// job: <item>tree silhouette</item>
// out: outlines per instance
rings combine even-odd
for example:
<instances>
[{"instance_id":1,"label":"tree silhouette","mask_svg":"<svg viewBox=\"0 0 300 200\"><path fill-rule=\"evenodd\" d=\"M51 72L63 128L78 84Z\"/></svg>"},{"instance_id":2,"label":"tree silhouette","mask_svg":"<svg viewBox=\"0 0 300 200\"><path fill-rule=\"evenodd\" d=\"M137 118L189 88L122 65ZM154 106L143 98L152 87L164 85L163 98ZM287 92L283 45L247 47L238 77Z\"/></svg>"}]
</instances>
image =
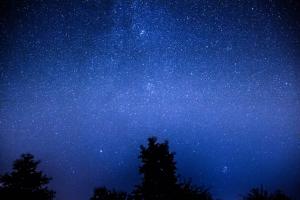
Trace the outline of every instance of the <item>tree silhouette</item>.
<instances>
[{"instance_id":1,"label":"tree silhouette","mask_svg":"<svg viewBox=\"0 0 300 200\"><path fill-rule=\"evenodd\" d=\"M0 199L19 200L23 199L34 200L48 200L53 199L55 195L54 191L48 189L46 185L48 184L51 179L45 175L41 171L37 171L37 167L40 161L35 161L33 155L29 154L22 154L20 159L15 160L13 164L13 171L9 174L7 173L1 176L0 177Z\"/></svg>"},{"instance_id":2,"label":"tree silhouette","mask_svg":"<svg viewBox=\"0 0 300 200\"><path fill-rule=\"evenodd\" d=\"M124 192L118 192L114 190L111 191L109 190L105 187L99 187L101 188L96 188L94 191L93 198L92 196L91 200L125 200L129 199L128 194Z\"/></svg>"},{"instance_id":3,"label":"tree silhouette","mask_svg":"<svg viewBox=\"0 0 300 200\"><path fill-rule=\"evenodd\" d=\"M273 194L269 194L263 187L262 185L260 188L255 188L251 189L247 196L242 199L247 200L289 200L291 199L282 192L283 191L278 190Z\"/></svg>"},{"instance_id":4,"label":"tree silhouette","mask_svg":"<svg viewBox=\"0 0 300 200\"><path fill-rule=\"evenodd\" d=\"M138 186L134 192L135 199L150 200L163 200L174 199L179 188L177 183L176 168L176 164L174 160L174 153L169 152L169 146L167 140L163 143L158 143L156 137L152 137L148 139L148 147L141 146L140 149L141 149L139 157L142 163L140 167L139 166L139 171L142 176L142 183Z\"/></svg>"},{"instance_id":5,"label":"tree silhouette","mask_svg":"<svg viewBox=\"0 0 300 200\"><path fill-rule=\"evenodd\" d=\"M139 200L211 200L212 197L208 189L198 187L194 186L189 182L183 183L178 183L176 171L176 163L174 159L174 153L169 151L168 140L162 143L158 143L156 137L152 137L148 139L148 147L142 146L140 147L141 151L140 152L139 158L142 162L140 166L139 171L142 176L142 183L138 185L136 189L133 193L134 199Z\"/></svg>"}]
</instances>

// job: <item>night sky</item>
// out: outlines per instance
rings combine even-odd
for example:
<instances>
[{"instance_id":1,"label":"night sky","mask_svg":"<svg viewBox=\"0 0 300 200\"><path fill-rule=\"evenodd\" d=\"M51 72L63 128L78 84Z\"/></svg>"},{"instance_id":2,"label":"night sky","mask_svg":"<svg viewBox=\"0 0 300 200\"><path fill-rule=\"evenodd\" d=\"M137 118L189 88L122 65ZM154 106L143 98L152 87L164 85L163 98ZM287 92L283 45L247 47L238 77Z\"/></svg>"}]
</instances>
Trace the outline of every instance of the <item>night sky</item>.
<instances>
[{"instance_id":1,"label":"night sky","mask_svg":"<svg viewBox=\"0 0 300 200\"><path fill-rule=\"evenodd\" d=\"M138 168L139 145L145 144L148 137L155 135L162 141L168 138L171 150L176 152L178 171L183 177L192 178L193 184L210 186L213 196L226 200L238 198L251 188L262 184L270 191L280 188L293 197L300 197L300 160L300 19L300 4L295 0L194 0L80 0L76 1L60 0L1 0L0 8L0 174L10 170L13 161L22 153L29 152L42 160L41 169L54 179L49 186L57 192L57 200L77 200L88 199L97 185L130 192L139 181Z\"/></svg>"}]
</instances>

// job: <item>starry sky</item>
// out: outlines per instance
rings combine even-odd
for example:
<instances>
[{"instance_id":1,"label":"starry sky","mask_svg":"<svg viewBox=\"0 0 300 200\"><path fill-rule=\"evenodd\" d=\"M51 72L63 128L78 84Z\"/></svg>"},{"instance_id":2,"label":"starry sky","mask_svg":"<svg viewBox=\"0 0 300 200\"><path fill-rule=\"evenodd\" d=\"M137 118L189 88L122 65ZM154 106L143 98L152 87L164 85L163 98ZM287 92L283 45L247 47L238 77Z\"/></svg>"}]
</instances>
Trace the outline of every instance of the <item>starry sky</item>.
<instances>
[{"instance_id":1,"label":"starry sky","mask_svg":"<svg viewBox=\"0 0 300 200\"><path fill-rule=\"evenodd\" d=\"M176 152L178 171L183 177L192 178L193 183L210 187L214 196L225 200L238 198L252 187L262 184L269 190L280 188L291 196L299 198L300 178L300 22L300 3L294 0L90 0L2 0L0 6L0 173L10 170L12 162L22 153L29 152L42 160L41 169L54 178L50 187L57 191L57 200L71 199L75 200L88 199L91 195L94 187L103 185L120 190L131 191L135 184L139 183L138 166L139 145L145 144L147 137L156 135L161 141L168 138L171 150Z\"/></svg>"}]
</instances>

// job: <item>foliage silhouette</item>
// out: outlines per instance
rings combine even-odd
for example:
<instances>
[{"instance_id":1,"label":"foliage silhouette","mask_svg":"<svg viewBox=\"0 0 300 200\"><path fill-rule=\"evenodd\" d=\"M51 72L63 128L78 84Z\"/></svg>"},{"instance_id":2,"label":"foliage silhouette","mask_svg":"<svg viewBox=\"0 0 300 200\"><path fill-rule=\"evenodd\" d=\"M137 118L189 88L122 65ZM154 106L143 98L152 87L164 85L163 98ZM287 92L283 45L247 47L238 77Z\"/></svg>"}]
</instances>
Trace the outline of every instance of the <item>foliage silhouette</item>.
<instances>
[{"instance_id":1,"label":"foliage silhouette","mask_svg":"<svg viewBox=\"0 0 300 200\"><path fill-rule=\"evenodd\" d=\"M176 164L174 160L174 153L169 152L169 146L167 140L163 143L158 143L156 137L148 138L148 146L147 148L143 146L140 147L141 151L139 157L142 163L139 169L140 175L141 173L143 177L141 185L137 186L136 190L134 191L134 195L135 199L142 199L147 200L158 199L156 200L165 199L174 199L178 190L176 171Z\"/></svg>"},{"instance_id":2,"label":"foliage silhouette","mask_svg":"<svg viewBox=\"0 0 300 200\"><path fill-rule=\"evenodd\" d=\"M174 158L175 153L169 151L168 140L162 143L158 143L156 137L152 137L148 139L148 147L142 146L140 147L141 151L139 157L141 161L141 164L139 168L139 171L142 176L142 180L141 184L137 186L133 194L134 199L139 200L180 200L211 200L212 196L207 189L199 188L201 187L192 186L190 182L186 183L178 183L176 171L177 170L176 165Z\"/></svg>"},{"instance_id":3,"label":"foliage silhouette","mask_svg":"<svg viewBox=\"0 0 300 200\"><path fill-rule=\"evenodd\" d=\"M186 200L184 199L191 200L211 200L213 199L211 194L208 188L203 187L199 187L191 184L190 180L189 182L181 183L180 186L179 195L178 193L177 199L179 199Z\"/></svg>"},{"instance_id":4,"label":"foliage silhouette","mask_svg":"<svg viewBox=\"0 0 300 200\"><path fill-rule=\"evenodd\" d=\"M124 192L118 192L114 190L109 190L105 187L99 187L94 190L93 198L92 196L91 200L128 200L129 198L129 196Z\"/></svg>"},{"instance_id":5,"label":"foliage silhouette","mask_svg":"<svg viewBox=\"0 0 300 200\"><path fill-rule=\"evenodd\" d=\"M51 179L45 175L41 171L37 171L37 167L40 161L35 161L33 155L29 154L22 154L20 159L15 160L13 164L13 170L10 174L8 173L0 176L0 199L19 200L23 199L28 200L48 200L53 199L55 195L54 191L48 189L46 185L48 184Z\"/></svg>"},{"instance_id":6,"label":"foliage silhouette","mask_svg":"<svg viewBox=\"0 0 300 200\"><path fill-rule=\"evenodd\" d=\"M283 191L277 190L274 194L268 193L262 186L259 188L255 188L251 189L247 196L242 199L247 200L289 200L291 199L282 192Z\"/></svg>"},{"instance_id":7,"label":"foliage silhouette","mask_svg":"<svg viewBox=\"0 0 300 200\"><path fill-rule=\"evenodd\" d=\"M139 159L141 160L141 164L139 168L139 172L142 176L141 184L136 186L136 187L131 196L125 192L119 192L115 190L110 190L105 187L95 188L93 196L89 199L94 200L213 200L211 193L206 187L199 187L191 184L191 181L179 182L178 180L176 164L174 157L175 153L169 151L168 141L161 143L157 142L157 138L153 137L148 138L148 143L147 147L141 145ZM40 162L35 160L33 154L22 154L20 158L14 161L12 172L0 176L0 199L7 200L52 200L55 196L55 192L48 189L47 185L51 179L40 171L37 170L37 167ZM290 200L292 199L278 189L275 193L270 193L261 186L261 187L252 188L242 200Z\"/></svg>"}]
</instances>

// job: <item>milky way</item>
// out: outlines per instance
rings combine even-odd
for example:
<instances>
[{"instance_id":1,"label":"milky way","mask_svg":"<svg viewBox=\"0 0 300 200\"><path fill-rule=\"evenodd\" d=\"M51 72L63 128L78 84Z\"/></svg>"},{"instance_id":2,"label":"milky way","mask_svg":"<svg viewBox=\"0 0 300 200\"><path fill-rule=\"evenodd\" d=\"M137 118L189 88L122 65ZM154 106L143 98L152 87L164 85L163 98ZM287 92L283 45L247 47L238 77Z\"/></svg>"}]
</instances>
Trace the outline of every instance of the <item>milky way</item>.
<instances>
[{"instance_id":1,"label":"milky way","mask_svg":"<svg viewBox=\"0 0 300 200\"><path fill-rule=\"evenodd\" d=\"M214 0L204 1L115 0L55 1L1 1L1 26L0 70L1 74L0 147L0 173L10 170L12 161L25 152L30 152L42 160L41 169L54 178L50 186L57 191L57 199L88 199L94 187L104 185L129 192L139 181L137 158L140 144L144 144L148 136L156 135L160 139L168 139L172 150L176 152L176 159L180 174L184 177L191 177L195 184L210 186L214 196L225 199L236 198L254 186L262 184L271 190L281 188L292 196L300 196L296 188L300 187L300 142L299 47L300 41L299 4L295 1L218 1Z\"/></svg>"}]
</instances>

